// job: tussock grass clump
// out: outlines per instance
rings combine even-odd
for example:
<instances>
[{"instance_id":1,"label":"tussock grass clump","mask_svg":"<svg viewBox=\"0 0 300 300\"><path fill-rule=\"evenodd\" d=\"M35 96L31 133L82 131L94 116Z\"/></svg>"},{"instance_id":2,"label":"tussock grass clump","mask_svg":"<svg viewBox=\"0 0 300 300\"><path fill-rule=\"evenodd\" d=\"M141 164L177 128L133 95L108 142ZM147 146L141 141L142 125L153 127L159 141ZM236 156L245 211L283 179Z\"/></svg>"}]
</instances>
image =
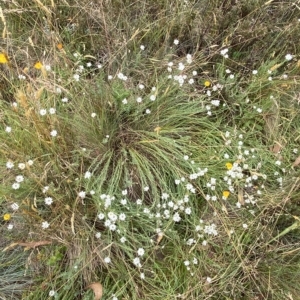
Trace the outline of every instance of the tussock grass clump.
<instances>
[{"instance_id":1,"label":"tussock grass clump","mask_svg":"<svg viewBox=\"0 0 300 300\"><path fill-rule=\"evenodd\" d=\"M0 56L0 123L0 167L1 175L0 204L2 215L1 255L0 296L8 299L15 297L22 299L99 299L98 292L106 299L294 299L299 295L299 197L299 82L297 7L291 3L268 1L242 1L230 4L223 1L158 1L146 2L116 1L82 2L58 1L4 1L0 12L2 37Z\"/></svg>"}]
</instances>

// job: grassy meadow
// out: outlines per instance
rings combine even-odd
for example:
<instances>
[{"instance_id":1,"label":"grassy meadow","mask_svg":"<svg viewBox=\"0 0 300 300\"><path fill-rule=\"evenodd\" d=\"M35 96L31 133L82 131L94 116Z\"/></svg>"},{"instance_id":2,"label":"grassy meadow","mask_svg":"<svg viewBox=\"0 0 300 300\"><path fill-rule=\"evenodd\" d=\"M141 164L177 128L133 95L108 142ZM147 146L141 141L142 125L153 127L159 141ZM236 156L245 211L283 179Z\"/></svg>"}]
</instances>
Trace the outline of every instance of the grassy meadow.
<instances>
[{"instance_id":1,"label":"grassy meadow","mask_svg":"<svg viewBox=\"0 0 300 300\"><path fill-rule=\"evenodd\" d=\"M0 215L0 299L123 300L205 300L228 300L300 300L300 21L300 1L276 0L210 0L94 0L0 0Z\"/></svg>"}]
</instances>

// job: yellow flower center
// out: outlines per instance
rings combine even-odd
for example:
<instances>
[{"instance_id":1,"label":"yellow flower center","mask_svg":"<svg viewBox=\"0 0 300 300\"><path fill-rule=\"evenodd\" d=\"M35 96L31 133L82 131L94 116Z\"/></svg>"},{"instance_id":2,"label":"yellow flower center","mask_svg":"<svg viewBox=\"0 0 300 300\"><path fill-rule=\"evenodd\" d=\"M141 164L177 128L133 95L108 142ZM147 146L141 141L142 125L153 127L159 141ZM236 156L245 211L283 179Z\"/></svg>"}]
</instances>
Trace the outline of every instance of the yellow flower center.
<instances>
[{"instance_id":1,"label":"yellow flower center","mask_svg":"<svg viewBox=\"0 0 300 300\"><path fill-rule=\"evenodd\" d=\"M11 215L9 213L5 213L7 214L4 214L3 218L5 221L9 221L11 219Z\"/></svg>"},{"instance_id":2,"label":"yellow flower center","mask_svg":"<svg viewBox=\"0 0 300 300\"><path fill-rule=\"evenodd\" d=\"M223 196L224 198L228 198L230 194L230 192L228 191L223 191Z\"/></svg>"},{"instance_id":3,"label":"yellow flower center","mask_svg":"<svg viewBox=\"0 0 300 300\"><path fill-rule=\"evenodd\" d=\"M233 166L232 163L228 162L226 164L226 168L229 170L231 170Z\"/></svg>"},{"instance_id":4,"label":"yellow flower center","mask_svg":"<svg viewBox=\"0 0 300 300\"><path fill-rule=\"evenodd\" d=\"M209 87L211 84L211 82L209 81L205 81L204 83L205 87Z\"/></svg>"},{"instance_id":5,"label":"yellow flower center","mask_svg":"<svg viewBox=\"0 0 300 300\"><path fill-rule=\"evenodd\" d=\"M43 65L40 61L39 61L35 63L34 68L40 70L38 69L42 69Z\"/></svg>"},{"instance_id":6,"label":"yellow flower center","mask_svg":"<svg viewBox=\"0 0 300 300\"><path fill-rule=\"evenodd\" d=\"M0 63L3 64L7 64L9 61L8 56L4 53L0 53Z\"/></svg>"}]
</instances>

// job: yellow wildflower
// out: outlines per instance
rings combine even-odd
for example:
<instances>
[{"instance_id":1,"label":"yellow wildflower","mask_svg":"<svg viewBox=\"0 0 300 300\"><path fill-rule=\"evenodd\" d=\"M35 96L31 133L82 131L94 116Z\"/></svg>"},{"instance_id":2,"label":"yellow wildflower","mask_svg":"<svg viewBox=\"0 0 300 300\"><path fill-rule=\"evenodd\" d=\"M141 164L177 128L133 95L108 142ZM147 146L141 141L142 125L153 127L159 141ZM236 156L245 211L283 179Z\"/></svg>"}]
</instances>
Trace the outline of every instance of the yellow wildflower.
<instances>
[{"instance_id":1,"label":"yellow wildflower","mask_svg":"<svg viewBox=\"0 0 300 300\"><path fill-rule=\"evenodd\" d=\"M9 60L7 55L6 54L6 53L1 52L0 55L0 62L1 64L5 64L9 63Z\"/></svg>"},{"instance_id":2,"label":"yellow wildflower","mask_svg":"<svg viewBox=\"0 0 300 300\"><path fill-rule=\"evenodd\" d=\"M227 169L230 170L231 170L233 166L232 163L228 162L225 164Z\"/></svg>"},{"instance_id":3,"label":"yellow wildflower","mask_svg":"<svg viewBox=\"0 0 300 300\"><path fill-rule=\"evenodd\" d=\"M43 68L43 64L39 61L35 63L34 66L35 69L39 69L38 70Z\"/></svg>"},{"instance_id":4,"label":"yellow wildflower","mask_svg":"<svg viewBox=\"0 0 300 300\"><path fill-rule=\"evenodd\" d=\"M229 191L223 191L223 198L227 199L229 197L230 193Z\"/></svg>"},{"instance_id":5,"label":"yellow wildflower","mask_svg":"<svg viewBox=\"0 0 300 300\"><path fill-rule=\"evenodd\" d=\"M64 44L60 43L56 45L57 49L59 50L63 49L63 45Z\"/></svg>"},{"instance_id":6,"label":"yellow wildflower","mask_svg":"<svg viewBox=\"0 0 300 300\"><path fill-rule=\"evenodd\" d=\"M4 214L3 218L5 221L9 221L11 218L11 214L7 213L5 214Z\"/></svg>"},{"instance_id":7,"label":"yellow wildflower","mask_svg":"<svg viewBox=\"0 0 300 300\"><path fill-rule=\"evenodd\" d=\"M205 87L209 87L211 84L211 82L209 81L205 81L204 84Z\"/></svg>"}]
</instances>

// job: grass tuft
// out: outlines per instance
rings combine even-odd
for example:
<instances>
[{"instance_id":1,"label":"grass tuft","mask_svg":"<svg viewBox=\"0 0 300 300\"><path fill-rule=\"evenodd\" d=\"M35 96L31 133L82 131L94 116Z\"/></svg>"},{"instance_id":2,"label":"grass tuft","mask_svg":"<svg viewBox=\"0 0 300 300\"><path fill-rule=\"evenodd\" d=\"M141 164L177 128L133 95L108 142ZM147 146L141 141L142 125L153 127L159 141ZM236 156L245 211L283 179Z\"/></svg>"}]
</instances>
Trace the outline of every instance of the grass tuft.
<instances>
[{"instance_id":1,"label":"grass tuft","mask_svg":"<svg viewBox=\"0 0 300 300\"><path fill-rule=\"evenodd\" d=\"M0 299L95 299L91 283L100 283L103 289L102 299L296 299L299 294L299 156L299 30L298 7L294 3L275 1L180 1L83 1L16 1L4 1L0 13L2 39L0 43L0 206L1 212Z\"/></svg>"}]
</instances>

